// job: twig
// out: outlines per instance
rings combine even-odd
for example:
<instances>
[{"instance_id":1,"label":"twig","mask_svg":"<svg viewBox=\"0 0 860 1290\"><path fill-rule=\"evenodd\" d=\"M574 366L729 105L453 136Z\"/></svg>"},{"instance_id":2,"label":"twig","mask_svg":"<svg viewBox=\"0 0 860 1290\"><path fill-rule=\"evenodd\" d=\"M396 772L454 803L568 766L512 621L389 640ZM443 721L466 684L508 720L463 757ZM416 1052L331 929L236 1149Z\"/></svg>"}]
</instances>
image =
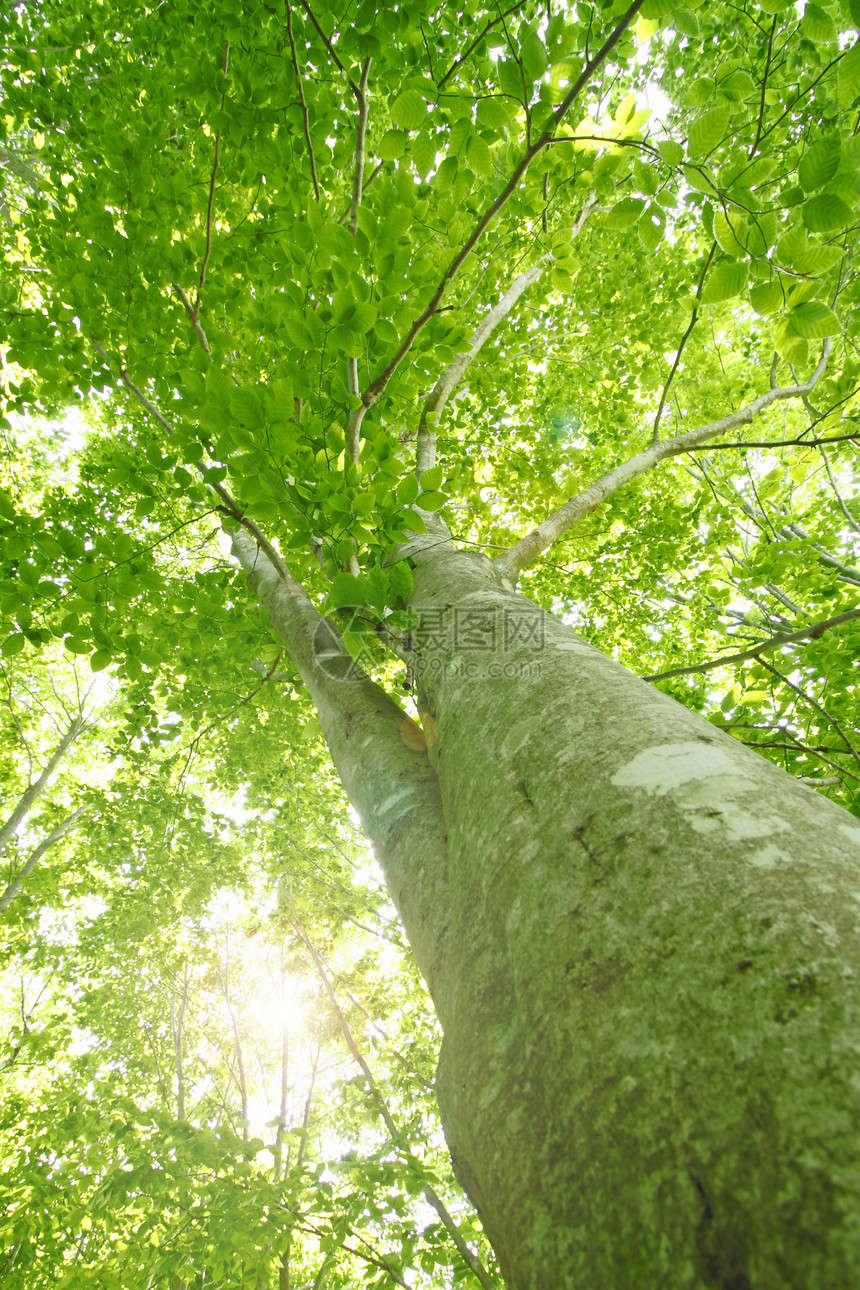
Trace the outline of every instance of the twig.
<instances>
[{"instance_id":1,"label":"twig","mask_svg":"<svg viewBox=\"0 0 860 1290\"><path fill-rule=\"evenodd\" d=\"M296 75L299 99L302 114L305 139L309 157L312 179L316 200L320 202L320 192L314 154L310 134L308 111L304 93L302 76L299 68L293 34L292 23L292 10L289 0L287 0L286 7L288 37L290 42L292 63Z\"/></svg>"},{"instance_id":2,"label":"twig","mask_svg":"<svg viewBox=\"0 0 860 1290\"><path fill-rule=\"evenodd\" d=\"M181 301L185 309L193 328L199 339L203 349L207 354L211 354L209 343L199 319L198 315L185 292L179 285L174 283L173 290Z\"/></svg>"},{"instance_id":3,"label":"twig","mask_svg":"<svg viewBox=\"0 0 860 1290\"><path fill-rule=\"evenodd\" d=\"M467 47L463 54L458 57L449 69L436 84L440 90L463 64L492 28L504 22L504 20L524 7L524 0L519 0L519 2L500 14L494 19L488 22L482 30Z\"/></svg>"},{"instance_id":4,"label":"twig","mask_svg":"<svg viewBox=\"0 0 860 1290\"><path fill-rule=\"evenodd\" d=\"M821 447L820 452L825 465L826 470L831 487L840 508L851 529L856 532L860 532L860 527L848 510L837 486L826 452Z\"/></svg>"},{"instance_id":5,"label":"twig","mask_svg":"<svg viewBox=\"0 0 860 1290\"><path fill-rule=\"evenodd\" d=\"M357 1045L348 1022L340 1006L322 961L311 941L301 926L294 924L296 930L312 957L331 1004L339 1020L344 1037L352 1055L362 1071L371 1094L393 1142L397 1144L401 1139L401 1134L378 1087L371 1071ZM494 1290L494 1282L478 1258L465 1242L453 1218L432 1186L426 1184L423 1191L424 1197L440 1216L457 1249L470 1269L486 1290Z\"/></svg>"},{"instance_id":6,"label":"twig","mask_svg":"<svg viewBox=\"0 0 860 1290\"><path fill-rule=\"evenodd\" d=\"M206 221L206 242L194 306L193 317L195 322L199 316L202 288L203 290L212 244L212 216L216 176L219 164L219 157L221 130L216 131L213 166L210 177L209 192ZM225 46L225 53L223 63L223 73L225 78L228 70L230 45L229 40ZM221 111L223 112L227 91L223 91L221 99Z\"/></svg>"},{"instance_id":7,"label":"twig","mask_svg":"<svg viewBox=\"0 0 860 1290\"><path fill-rule=\"evenodd\" d=\"M785 440L761 441L741 441L729 443L708 443L700 448L692 448L681 450L686 452L737 449L751 449L758 448L767 449L776 447L789 446L819 447L826 444L857 440L860 436L860 429L854 433L818 439L809 440L801 438Z\"/></svg>"},{"instance_id":8,"label":"twig","mask_svg":"<svg viewBox=\"0 0 860 1290\"><path fill-rule=\"evenodd\" d=\"M840 624L860 618L860 608L812 624L808 628L792 633L782 633L775 635L745 651L721 657L699 664L675 668L662 673L645 675L642 679L652 682L688 675L702 673L719 666L742 662L759 657L763 653L808 639L816 639Z\"/></svg>"},{"instance_id":9,"label":"twig","mask_svg":"<svg viewBox=\"0 0 860 1290\"><path fill-rule=\"evenodd\" d=\"M673 364L662 391L660 400L653 424L652 443L657 443L659 436L659 425L668 393L680 362L686 343L698 319L698 299L701 295L703 283L717 248L717 243L714 239L706 259L696 289L697 303L693 310L690 321L679 343Z\"/></svg>"},{"instance_id":10,"label":"twig","mask_svg":"<svg viewBox=\"0 0 860 1290\"><path fill-rule=\"evenodd\" d=\"M760 140L763 124L766 99L766 90L772 56L773 41L777 23L777 16L775 15L769 32L766 62L762 80L759 111L755 138L749 153L750 160L754 156Z\"/></svg>"},{"instance_id":11,"label":"twig","mask_svg":"<svg viewBox=\"0 0 860 1290\"><path fill-rule=\"evenodd\" d=\"M838 722L832 716L818 701L808 694L766 660L762 658L761 665L770 671L794 692L820 714L838 734L860 769L860 755L845 734Z\"/></svg>"},{"instance_id":12,"label":"twig","mask_svg":"<svg viewBox=\"0 0 860 1290\"><path fill-rule=\"evenodd\" d=\"M244 513L239 504L222 484L207 479L206 474L211 467L204 460L191 463L207 485L221 500L222 506L217 508L252 534L261 550L265 553L282 579L292 585L293 580L281 556L252 519ZM173 426L134 383L125 368L121 366L119 374L121 381L140 403L172 437L177 436ZM92 346L107 365L110 361L107 354L97 340L91 338Z\"/></svg>"},{"instance_id":13,"label":"twig","mask_svg":"<svg viewBox=\"0 0 860 1290\"><path fill-rule=\"evenodd\" d=\"M299 0L324 44L328 53L336 67L345 75L347 75L346 70L333 47L331 40L327 37L306 0ZM356 87L352 79L347 76L350 87L355 91Z\"/></svg>"}]
</instances>

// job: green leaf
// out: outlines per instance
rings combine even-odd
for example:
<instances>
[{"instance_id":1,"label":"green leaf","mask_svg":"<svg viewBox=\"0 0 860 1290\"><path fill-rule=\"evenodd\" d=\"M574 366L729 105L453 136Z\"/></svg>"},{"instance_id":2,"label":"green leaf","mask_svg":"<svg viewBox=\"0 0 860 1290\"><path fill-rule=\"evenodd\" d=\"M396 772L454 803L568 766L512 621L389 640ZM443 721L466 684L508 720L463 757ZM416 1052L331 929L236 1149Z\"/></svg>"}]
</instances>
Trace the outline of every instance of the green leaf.
<instances>
[{"instance_id":1,"label":"green leaf","mask_svg":"<svg viewBox=\"0 0 860 1290\"><path fill-rule=\"evenodd\" d=\"M654 203L650 203L638 221L638 230L640 239L645 247L652 253L658 248L664 236L666 225L666 215L662 208Z\"/></svg>"},{"instance_id":2,"label":"green leaf","mask_svg":"<svg viewBox=\"0 0 860 1290\"><path fill-rule=\"evenodd\" d=\"M401 518L404 529L419 534L424 534L427 532L426 525L421 515L411 508L408 507L403 510Z\"/></svg>"},{"instance_id":3,"label":"green leaf","mask_svg":"<svg viewBox=\"0 0 860 1290\"><path fill-rule=\"evenodd\" d=\"M844 249L836 246L812 246L795 256L793 263L796 270L800 273L811 276L816 276L825 272L836 264L845 254Z\"/></svg>"},{"instance_id":4,"label":"green leaf","mask_svg":"<svg viewBox=\"0 0 860 1290\"><path fill-rule=\"evenodd\" d=\"M0 651L4 656L9 657L16 655L22 651L26 646L27 642L26 637L21 633L14 633L6 638L0 647Z\"/></svg>"},{"instance_id":5,"label":"green leaf","mask_svg":"<svg viewBox=\"0 0 860 1290\"><path fill-rule=\"evenodd\" d=\"M802 214L804 223L809 230L815 232L831 231L844 228L853 223L854 217L851 208L840 198L830 193L824 193L810 199L803 204Z\"/></svg>"},{"instance_id":6,"label":"green leaf","mask_svg":"<svg viewBox=\"0 0 860 1290\"><path fill-rule=\"evenodd\" d=\"M742 101L755 96L759 91L750 74L741 68L734 71L718 82L720 92L726 97L734 101Z\"/></svg>"},{"instance_id":7,"label":"green leaf","mask_svg":"<svg viewBox=\"0 0 860 1290\"><path fill-rule=\"evenodd\" d=\"M417 502L422 509L428 511L434 511L438 510L447 503L448 499L444 493L435 491L421 492Z\"/></svg>"},{"instance_id":8,"label":"green leaf","mask_svg":"<svg viewBox=\"0 0 860 1290\"><path fill-rule=\"evenodd\" d=\"M787 319L783 319L776 328L774 342L777 353L788 362L797 365L804 365L808 358L808 343L806 339L799 336L792 328Z\"/></svg>"},{"instance_id":9,"label":"green leaf","mask_svg":"<svg viewBox=\"0 0 860 1290\"><path fill-rule=\"evenodd\" d=\"M443 465L435 465L435 466L421 473L420 484L422 491L435 491L440 487L443 477Z\"/></svg>"},{"instance_id":10,"label":"green leaf","mask_svg":"<svg viewBox=\"0 0 860 1290\"><path fill-rule=\"evenodd\" d=\"M750 289L750 301L753 308L762 316L768 316L778 311L784 305L784 298L782 289L778 280L774 279L768 282L759 284Z\"/></svg>"},{"instance_id":11,"label":"green leaf","mask_svg":"<svg viewBox=\"0 0 860 1290\"><path fill-rule=\"evenodd\" d=\"M542 77L548 65L548 60L545 45L535 32L529 31L522 43L520 52L524 72L527 80L533 82Z\"/></svg>"},{"instance_id":12,"label":"green leaf","mask_svg":"<svg viewBox=\"0 0 860 1290\"><path fill-rule=\"evenodd\" d=\"M832 17L817 5L807 3L801 22L802 29L807 37L816 43L826 43L835 42L838 37L838 30Z\"/></svg>"},{"instance_id":13,"label":"green leaf","mask_svg":"<svg viewBox=\"0 0 860 1290\"><path fill-rule=\"evenodd\" d=\"M707 155L724 139L728 128L730 116L729 108L721 106L707 111L694 121L690 130L688 149L690 155L695 157Z\"/></svg>"},{"instance_id":14,"label":"green leaf","mask_svg":"<svg viewBox=\"0 0 860 1290\"><path fill-rule=\"evenodd\" d=\"M233 417L243 426L252 431L261 429L265 423L265 416L261 402L255 391L251 389L244 388L233 391L230 398L230 411Z\"/></svg>"},{"instance_id":15,"label":"green leaf","mask_svg":"<svg viewBox=\"0 0 860 1290\"><path fill-rule=\"evenodd\" d=\"M746 242L749 232L749 226L735 208L730 207L728 214L721 209L717 209L714 213L713 222L713 235L721 249L728 254L734 257L746 254Z\"/></svg>"},{"instance_id":16,"label":"green leaf","mask_svg":"<svg viewBox=\"0 0 860 1290\"><path fill-rule=\"evenodd\" d=\"M384 133L377 146L377 151L380 158L385 161L395 160L404 154L408 135L404 131L397 129L389 129Z\"/></svg>"},{"instance_id":17,"label":"green leaf","mask_svg":"<svg viewBox=\"0 0 860 1290\"><path fill-rule=\"evenodd\" d=\"M493 172L492 156L489 144L482 136L478 135L471 139L468 148L468 158L469 164L476 173L488 178Z\"/></svg>"},{"instance_id":18,"label":"green leaf","mask_svg":"<svg viewBox=\"0 0 860 1290\"><path fill-rule=\"evenodd\" d=\"M110 663L113 655L109 649L103 649L92 654L90 658L90 667L93 672L98 672L104 670Z\"/></svg>"},{"instance_id":19,"label":"green leaf","mask_svg":"<svg viewBox=\"0 0 860 1290\"><path fill-rule=\"evenodd\" d=\"M788 313L788 323L794 332L805 339L822 338L838 334L842 331L838 318L825 303L818 300L810 300L795 307Z\"/></svg>"},{"instance_id":20,"label":"green leaf","mask_svg":"<svg viewBox=\"0 0 860 1290\"><path fill-rule=\"evenodd\" d=\"M832 136L818 142L805 152L798 167L798 176L800 184L806 192L812 192L816 189L824 186L835 174L839 164L841 149L841 142L838 136Z\"/></svg>"},{"instance_id":21,"label":"green leaf","mask_svg":"<svg viewBox=\"0 0 860 1290\"><path fill-rule=\"evenodd\" d=\"M858 40L848 52L844 54L839 64L837 78L839 105L845 109L850 108L860 91L860 40Z\"/></svg>"},{"instance_id":22,"label":"green leaf","mask_svg":"<svg viewBox=\"0 0 860 1290\"><path fill-rule=\"evenodd\" d=\"M641 17L647 20L660 19L669 15L677 8L677 0L645 0L639 12Z\"/></svg>"},{"instance_id":23,"label":"green leaf","mask_svg":"<svg viewBox=\"0 0 860 1290\"><path fill-rule=\"evenodd\" d=\"M495 130L505 127L511 119L511 111L507 101L501 98L491 97L478 100L476 112L478 125Z\"/></svg>"},{"instance_id":24,"label":"green leaf","mask_svg":"<svg viewBox=\"0 0 860 1290\"><path fill-rule=\"evenodd\" d=\"M391 122L407 131L417 130L426 121L427 107L425 99L419 91L410 89L403 92L395 99L390 108Z\"/></svg>"},{"instance_id":25,"label":"green leaf","mask_svg":"<svg viewBox=\"0 0 860 1290\"><path fill-rule=\"evenodd\" d=\"M739 295L745 289L748 278L748 263L721 263L714 268L709 276L702 292L701 300L706 304L712 304L721 302Z\"/></svg>"},{"instance_id":26,"label":"green leaf","mask_svg":"<svg viewBox=\"0 0 860 1290\"><path fill-rule=\"evenodd\" d=\"M416 169L419 175L426 176L434 167L436 162L437 148L436 140L432 138L429 131L421 130L417 135L412 146L412 158Z\"/></svg>"},{"instance_id":27,"label":"green leaf","mask_svg":"<svg viewBox=\"0 0 860 1290\"><path fill-rule=\"evenodd\" d=\"M674 30L693 39L698 39L700 32L699 22L697 16L688 9L677 9L672 18L672 26Z\"/></svg>"},{"instance_id":28,"label":"green leaf","mask_svg":"<svg viewBox=\"0 0 860 1290\"><path fill-rule=\"evenodd\" d=\"M672 140L665 140L657 143L658 150L663 160L668 164L672 166L678 166L683 162L685 154L682 146L678 143Z\"/></svg>"},{"instance_id":29,"label":"green leaf","mask_svg":"<svg viewBox=\"0 0 860 1290\"><path fill-rule=\"evenodd\" d=\"M334 578L329 593L329 602L336 608L351 607L358 608L368 602L369 597L366 578L339 571Z\"/></svg>"},{"instance_id":30,"label":"green leaf","mask_svg":"<svg viewBox=\"0 0 860 1290\"><path fill-rule=\"evenodd\" d=\"M631 227L641 215L645 207L645 201L641 198L628 196L616 203L603 217L604 224L608 229L621 230Z\"/></svg>"},{"instance_id":31,"label":"green leaf","mask_svg":"<svg viewBox=\"0 0 860 1290\"><path fill-rule=\"evenodd\" d=\"M418 495L419 489L419 485L415 475L410 472L398 483L396 491L397 500L404 505L408 505L415 501Z\"/></svg>"},{"instance_id":32,"label":"green leaf","mask_svg":"<svg viewBox=\"0 0 860 1290\"><path fill-rule=\"evenodd\" d=\"M399 561L388 568L389 586L392 599L405 599L412 590L414 581L412 571L407 561Z\"/></svg>"}]
</instances>

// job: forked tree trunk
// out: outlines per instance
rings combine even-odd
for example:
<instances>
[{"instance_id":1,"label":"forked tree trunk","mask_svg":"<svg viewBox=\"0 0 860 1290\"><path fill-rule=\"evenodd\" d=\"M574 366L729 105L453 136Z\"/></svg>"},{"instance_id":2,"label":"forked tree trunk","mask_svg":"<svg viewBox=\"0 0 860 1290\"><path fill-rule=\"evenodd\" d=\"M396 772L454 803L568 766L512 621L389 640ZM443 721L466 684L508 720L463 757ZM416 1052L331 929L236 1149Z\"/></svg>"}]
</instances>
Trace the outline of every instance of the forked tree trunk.
<instances>
[{"instance_id":1,"label":"forked tree trunk","mask_svg":"<svg viewBox=\"0 0 860 1290\"><path fill-rule=\"evenodd\" d=\"M335 681L304 646L313 623L291 628L282 607L284 636L315 698L338 769L366 825L432 992L444 1030L438 1085L440 1110L458 1176L480 1213L511 1290L785 1290L823 1290L860 1284L860 1071L860 931L860 822L583 643L561 622L510 590L489 560L428 538L414 543L415 606L423 612L411 649L431 748L427 754L410 750L415 780L390 737L399 721L385 706L366 681ZM257 565L256 584L276 623L280 593Z\"/></svg>"}]
</instances>

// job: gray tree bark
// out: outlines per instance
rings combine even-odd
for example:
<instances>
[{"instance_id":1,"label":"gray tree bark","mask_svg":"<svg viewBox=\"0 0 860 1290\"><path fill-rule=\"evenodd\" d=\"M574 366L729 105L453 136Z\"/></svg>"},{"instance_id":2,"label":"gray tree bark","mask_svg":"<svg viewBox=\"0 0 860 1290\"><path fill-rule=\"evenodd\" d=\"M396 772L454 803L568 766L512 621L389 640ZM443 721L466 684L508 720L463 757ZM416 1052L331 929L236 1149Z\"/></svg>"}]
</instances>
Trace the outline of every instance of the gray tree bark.
<instances>
[{"instance_id":1,"label":"gray tree bark","mask_svg":"<svg viewBox=\"0 0 860 1290\"><path fill-rule=\"evenodd\" d=\"M860 1169L858 1165L860 1010L856 983L860 965L860 822L614 663L510 587L502 563L458 551L439 534L413 542L414 606L423 615L410 643L429 750L417 753L402 740L400 709L366 678L332 675L337 634L320 635L318 614L241 533L233 544L315 699L336 766L372 840L445 1030L438 1077L439 1105L456 1172L480 1213L511 1290L700 1290L822 1290L860 1284Z\"/></svg>"}]
</instances>

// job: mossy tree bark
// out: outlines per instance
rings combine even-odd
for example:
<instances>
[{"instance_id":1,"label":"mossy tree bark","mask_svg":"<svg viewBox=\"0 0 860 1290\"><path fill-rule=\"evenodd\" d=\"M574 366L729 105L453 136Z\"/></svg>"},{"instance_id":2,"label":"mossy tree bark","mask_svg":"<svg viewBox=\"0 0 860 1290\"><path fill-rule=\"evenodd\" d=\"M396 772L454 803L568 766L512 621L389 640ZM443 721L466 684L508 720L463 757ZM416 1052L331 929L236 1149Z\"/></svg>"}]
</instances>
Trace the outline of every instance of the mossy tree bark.
<instances>
[{"instance_id":1,"label":"mossy tree bark","mask_svg":"<svg viewBox=\"0 0 860 1290\"><path fill-rule=\"evenodd\" d=\"M852 817L610 660L510 587L504 569L433 534L411 545L419 623L410 645L428 750L411 749L376 686L332 664L332 634L322 664L312 614L278 613L277 596L290 597L275 577L257 585L312 689L335 761L381 862L445 1028L437 1087L443 1120L457 1174L480 1212L511 1290L660 1287L773 1290L790 1285L810 1290L853 1283L860 1261L855 1126L860 1118L860 1083L857 1079L860 827Z\"/></svg>"}]
</instances>

